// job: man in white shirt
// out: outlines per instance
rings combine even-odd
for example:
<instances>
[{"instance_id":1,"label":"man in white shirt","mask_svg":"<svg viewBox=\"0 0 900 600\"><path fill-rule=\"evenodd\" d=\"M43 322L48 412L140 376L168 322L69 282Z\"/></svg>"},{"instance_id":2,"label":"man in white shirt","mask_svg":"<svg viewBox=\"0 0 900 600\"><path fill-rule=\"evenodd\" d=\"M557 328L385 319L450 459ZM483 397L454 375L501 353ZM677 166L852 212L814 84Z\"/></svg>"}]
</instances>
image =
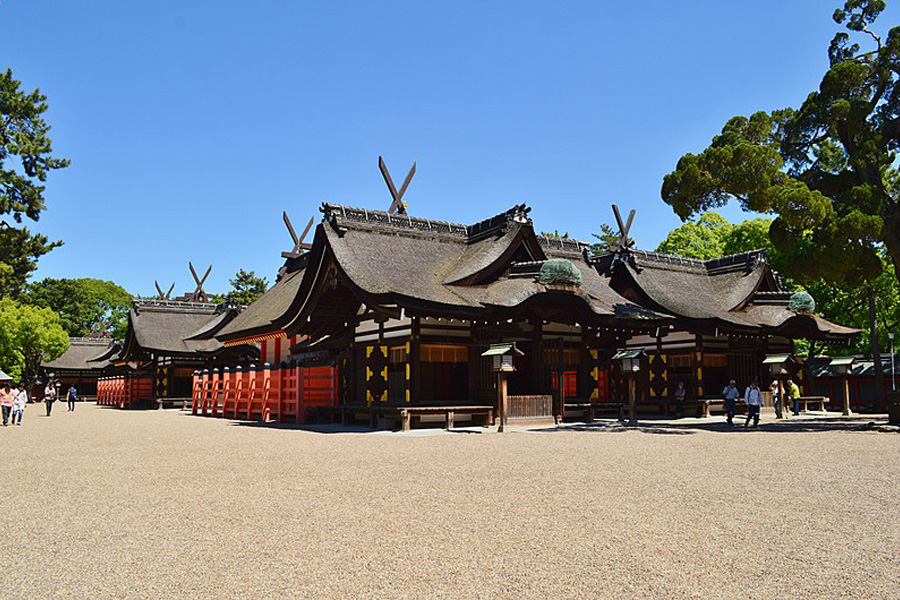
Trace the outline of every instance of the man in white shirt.
<instances>
[{"instance_id":1,"label":"man in white shirt","mask_svg":"<svg viewBox=\"0 0 900 600\"><path fill-rule=\"evenodd\" d=\"M744 399L747 406L747 418L744 427L748 427L752 417L756 428L759 424L760 412L763 401L762 400L761 392L756 381L752 381L749 387L745 389Z\"/></svg>"}]
</instances>

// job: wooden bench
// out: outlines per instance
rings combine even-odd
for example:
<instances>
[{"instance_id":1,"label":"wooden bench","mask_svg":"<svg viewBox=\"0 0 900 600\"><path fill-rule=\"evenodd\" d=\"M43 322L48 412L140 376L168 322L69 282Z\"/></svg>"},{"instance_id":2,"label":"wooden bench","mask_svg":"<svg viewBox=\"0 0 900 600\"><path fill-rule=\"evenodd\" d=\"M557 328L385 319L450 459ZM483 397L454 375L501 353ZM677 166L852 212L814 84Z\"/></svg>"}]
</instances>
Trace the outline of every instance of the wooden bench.
<instances>
[{"instance_id":1,"label":"wooden bench","mask_svg":"<svg viewBox=\"0 0 900 600\"><path fill-rule=\"evenodd\" d=\"M818 406L820 411L825 412L826 410L826 404L830 402L830 398L823 396L808 396L798 398L803 412L808 412L810 403L811 405Z\"/></svg>"},{"instance_id":2,"label":"wooden bench","mask_svg":"<svg viewBox=\"0 0 900 600\"><path fill-rule=\"evenodd\" d=\"M705 403L703 417L708 418L714 409L717 412L725 413L725 399L707 399L702 401ZM746 414L747 406L743 399L737 399L735 410L736 414Z\"/></svg>"},{"instance_id":3,"label":"wooden bench","mask_svg":"<svg viewBox=\"0 0 900 600\"><path fill-rule=\"evenodd\" d=\"M410 407L398 407L401 423L401 431L410 431L413 417L427 415L444 415L446 430L452 430L455 425L455 418L456 414L480 415L484 417L483 426L488 428L493 421L493 414L494 410L492 406L410 406Z\"/></svg>"},{"instance_id":4,"label":"wooden bench","mask_svg":"<svg viewBox=\"0 0 900 600\"><path fill-rule=\"evenodd\" d=\"M156 401L157 409L172 408L179 408L183 410L187 410L191 409L193 402L193 398L157 398Z\"/></svg>"},{"instance_id":5,"label":"wooden bench","mask_svg":"<svg viewBox=\"0 0 900 600\"><path fill-rule=\"evenodd\" d=\"M625 420L626 404L615 402L602 401L598 402L567 402L565 405L565 410L584 411L586 422L593 422L598 412L607 411L613 411L617 413L617 418L620 422Z\"/></svg>"}]
</instances>

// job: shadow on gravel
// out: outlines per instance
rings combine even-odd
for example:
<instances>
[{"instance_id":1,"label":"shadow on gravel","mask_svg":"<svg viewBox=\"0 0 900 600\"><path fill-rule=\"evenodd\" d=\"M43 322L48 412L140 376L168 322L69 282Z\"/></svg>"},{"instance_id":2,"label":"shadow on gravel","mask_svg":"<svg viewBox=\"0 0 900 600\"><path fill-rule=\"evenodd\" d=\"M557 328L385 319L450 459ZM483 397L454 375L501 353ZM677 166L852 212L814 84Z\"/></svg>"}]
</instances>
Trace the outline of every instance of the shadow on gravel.
<instances>
[{"instance_id":1,"label":"shadow on gravel","mask_svg":"<svg viewBox=\"0 0 900 600\"><path fill-rule=\"evenodd\" d=\"M234 426L261 429L292 430L326 434L347 433L370 433L378 431L385 431L369 428L371 427L333 424L298 424L271 422L247 421L232 421L229 425Z\"/></svg>"},{"instance_id":2,"label":"shadow on gravel","mask_svg":"<svg viewBox=\"0 0 900 600\"><path fill-rule=\"evenodd\" d=\"M757 427L744 427L744 420L736 419L734 427L722 421L707 422L692 420L685 422L672 421L658 422L651 420L639 420L637 425L630 426L617 422L580 423L532 430L543 433L561 433L571 431L606 433L620 433L628 431L636 431L647 434L664 435L687 435L704 431L716 433L743 435L759 432L772 433L816 433L842 431L852 432L859 431L874 431L876 426L886 424L886 419L876 417L872 419L858 418L829 417L818 419L807 419L776 421L764 421Z\"/></svg>"}]
</instances>

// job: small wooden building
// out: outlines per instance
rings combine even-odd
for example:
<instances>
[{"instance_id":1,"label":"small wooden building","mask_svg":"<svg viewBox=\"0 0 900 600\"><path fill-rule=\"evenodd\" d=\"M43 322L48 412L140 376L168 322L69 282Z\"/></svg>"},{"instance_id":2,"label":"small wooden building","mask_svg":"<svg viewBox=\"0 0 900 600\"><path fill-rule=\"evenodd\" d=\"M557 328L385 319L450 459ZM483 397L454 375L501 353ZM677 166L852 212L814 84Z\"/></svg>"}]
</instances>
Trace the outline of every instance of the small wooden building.
<instances>
[{"instance_id":1,"label":"small wooden building","mask_svg":"<svg viewBox=\"0 0 900 600\"><path fill-rule=\"evenodd\" d=\"M110 338L73 337L69 338L69 348L60 356L52 361L41 363L41 381L50 378L59 382L63 391L67 390L69 386L75 385L80 400L95 400L98 392L98 381L110 367L109 357L116 351L118 341Z\"/></svg>"},{"instance_id":2,"label":"small wooden building","mask_svg":"<svg viewBox=\"0 0 900 600\"><path fill-rule=\"evenodd\" d=\"M110 360L117 373L101 379L97 403L126 407L150 406L181 403L188 404L191 398L193 372L198 369L220 366L258 357L258 350L252 346L242 345L226 348L214 336L239 313L242 308L232 305L176 300L158 300L136 299L129 314L128 329L121 348Z\"/></svg>"},{"instance_id":3,"label":"small wooden building","mask_svg":"<svg viewBox=\"0 0 900 600\"><path fill-rule=\"evenodd\" d=\"M641 397L644 402L663 406L670 403L678 382L684 382L690 398L717 397L729 380L735 379L742 389L754 379L767 388L774 376L763 364L764 357L775 354L792 355L794 339L807 339L837 343L847 343L859 331L829 322L811 312L791 309L792 294L784 290L778 277L766 260L764 251L760 250L704 261L630 249L625 253L599 255L590 261L608 280L610 287L633 302L673 316L676 321L651 335L633 337L625 344L629 348L641 348L647 352L645 375L640 378ZM799 361L790 361L790 375L804 387L804 372Z\"/></svg>"}]
</instances>

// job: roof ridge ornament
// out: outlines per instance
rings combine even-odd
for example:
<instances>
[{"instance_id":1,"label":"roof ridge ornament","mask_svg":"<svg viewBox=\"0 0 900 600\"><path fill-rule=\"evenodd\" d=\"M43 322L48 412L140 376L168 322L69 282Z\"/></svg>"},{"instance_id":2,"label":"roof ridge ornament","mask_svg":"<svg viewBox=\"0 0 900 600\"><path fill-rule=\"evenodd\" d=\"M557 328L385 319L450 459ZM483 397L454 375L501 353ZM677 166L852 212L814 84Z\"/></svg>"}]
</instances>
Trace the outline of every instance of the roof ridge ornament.
<instances>
[{"instance_id":1,"label":"roof ridge ornament","mask_svg":"<svg viewBox=\"0 0 900 600\"><path fill-rule=\"evenodd\" d=\"M154 282L156 289L158 293L158 300L169 300L171 294L175 286L174 281L167 292L163 293L162 289L156 280Z\"/></svg>"},{"instance_id":2,"label":"roof ridge ornament","mask_svg":"<svg viewBox=\"0 0 900 600\"><path fill-rule=\"evenodd\" d=\"M387 186L392 197L392 202L387 212L391 213L406 214L407 204L401 201L416 171L416 162L414 162L407 175L399 191L396 188L384 161L382 156L379 156L378 165Z\"/></svg>"},{"instance_id":3,"label":"roof ridge ornament","mask_svg":"<svg viewBox=\"0 0 900 600\"><path fill-rule=\"evenodd\" d=\"M631 265L638 273L642 270L637 264L632 253L635 240L628 236L631 227L636 213L635 209L630 210L627 222L623 222L618 206L612 203L612 207L617 224L619 228L619 236L615 243L610 246L609 250L614 256L613 265L620 263L626 263Z\"/></svg>"},{"instance_id":4,"label":"roof ridge ornament","mask_svg":"<svg viewBox=\"0 0 900 600\"><path fill-rule=\"evenodd\" d=\"M636 213L636 209L631 209L628 218L627 223L623 223L623 221L618 206L612 203L612 207L617 224L619 228L619 237L614 245L610 246L611 251L616 254L627 252L634 246L635 240L628 237L628 235Z\"/></svg>"},{"instance_id":5,"label":"roof ridge ornament","mask_svg":"<svg viewBox=\"0 0 900 600\"><path fill-rule=\"evenodd\" d=\"M211 263L202 278L198 277L197 273L193 266L191 261L189 261L189 268L197 286L192 296L192 301L204 303L208 301L208 298L203 286L212 269Z\"/></svg>"},{"instance_id":6,"label":"roof ridge ornament","mask_svg":"<svg viewBox=\"0 0 900 600\"><path fill-rule=\"evenodd\" d=\"M298 257L305 251L311 250L312 245L304 242L306 237L314 223L314 217L311 217L301 235L298 237L286 212L287 211L283 211L283 220L286 226L294 244L293 249L289 252L281 252L282 257L289 259Z\"/></svg>"}]
</instances>

